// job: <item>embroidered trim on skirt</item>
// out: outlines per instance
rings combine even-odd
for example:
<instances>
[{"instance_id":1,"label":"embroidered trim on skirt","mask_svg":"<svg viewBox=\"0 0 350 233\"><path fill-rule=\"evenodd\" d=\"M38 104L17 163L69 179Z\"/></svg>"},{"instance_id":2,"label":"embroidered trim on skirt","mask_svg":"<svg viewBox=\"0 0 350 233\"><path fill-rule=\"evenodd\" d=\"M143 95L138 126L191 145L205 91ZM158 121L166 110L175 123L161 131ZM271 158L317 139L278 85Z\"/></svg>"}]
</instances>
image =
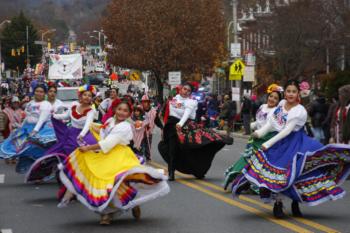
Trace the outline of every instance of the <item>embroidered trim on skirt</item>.
<instances>
[{"instance_id":1,"label":"embroidered trim on skirt","mask_svg":"<svg viewBox=\"0 0 350 233\"><path fill-rule=\"evenodd\" d=\"M176 143L176 148L174 162L174 168L182 173L191 174L199 178L203 178L210 168L213 160L217 152L223 148L226 144L233 145L233 139L219 134L212 130L204 127L190 120L182 127L182 131L178 131L176 128L176 124L180 120L174 117L169 117L167 122L163 130L164 140L158 144L158 149L161 155L168 164L170 160L169 153L169 149L170 143Z\"/></svg>"},{"instance_id":2,"label":"embroidered trim on skirt","mask_svg":"<svg viewBox=\"0 0 350 233\"><path fill-rule=\"evenodd\" d=\"M233 183L232 190L234 194L238 187L248 181L253 183L259 187L264 187L276 193L281 193L299 202L312 206L317 205L329 200L335 200L341 198L345 195L345 192L340 186L350 174L350 145L340 144L332 144L324 146L320 143L306 135L303 129L296 132L292 132L290 135L278 142L267 151L258 150L254 155L252 155L246 166L243 170L243 175L236 177Z\"/></svg>"},{"instance_id":3,"label":"embroidered trim on skirt","mask_svg":"<svg viewBox=\"0 0 350 233\"><path fill-rule=\"evenodd\" d=\"M47 149L55 143L56 138L52 123L50 120L43 124L43 125L38 133L31 138L30 133L34 130L36 124L32 124L26 123L20 128L11 133L9 137L0 145L0 158L7 158L23 156L27 156L36 159L42 157Z\"/></svg>"}]
</instances>

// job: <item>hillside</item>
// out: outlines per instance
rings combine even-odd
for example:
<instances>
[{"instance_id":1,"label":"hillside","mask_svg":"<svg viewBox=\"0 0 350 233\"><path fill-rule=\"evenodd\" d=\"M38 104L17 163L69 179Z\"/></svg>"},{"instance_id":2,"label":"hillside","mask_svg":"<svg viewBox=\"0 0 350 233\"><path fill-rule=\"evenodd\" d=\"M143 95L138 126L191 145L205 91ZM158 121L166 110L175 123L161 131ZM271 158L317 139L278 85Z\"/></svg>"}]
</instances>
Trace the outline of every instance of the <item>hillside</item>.
<instances>
[{"instance_id":1,"label":"hillside","mask_svg":"<svg viewBox=\"0 0 350 233\"><path fill-rule=\"evenodd\" d=\"M68 28L78 32L84 28L85 24L99 20L107 4L111 0L0 0L0 20L8 19L22 11L34 21L34 23L38 25L42 28L57 28L56 38L59 40L63 40L67 36Z\"/></svg>"}]
</instances>

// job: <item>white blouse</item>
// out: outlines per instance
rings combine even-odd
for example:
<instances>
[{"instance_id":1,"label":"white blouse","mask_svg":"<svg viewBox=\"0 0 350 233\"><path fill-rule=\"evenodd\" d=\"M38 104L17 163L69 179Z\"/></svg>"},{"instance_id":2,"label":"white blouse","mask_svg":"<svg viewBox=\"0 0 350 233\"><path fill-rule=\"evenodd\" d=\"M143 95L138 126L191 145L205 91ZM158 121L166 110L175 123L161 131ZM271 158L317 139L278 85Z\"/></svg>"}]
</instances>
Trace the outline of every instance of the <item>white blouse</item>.
<instances>
[{"instance_id":1,"label":"white blouse","mask_svg":"<svg viewBox=\"0 0 350 233\"><path fill-rule=\"evenodd\" d=\"M189 118L193 120L195 119L198 106L198 102L195 100L188 98L184 98L180 96L182 95L176 95L169 103L169 108L170 112L169 115L177 118L181 120L177 123L182 127Z\"/></svg>"},{"instance_id":2,"label":"white blouse","mask_svg":"<svg viewBox=\"0 0 350 233\"><path fill-rule=\"evenodd\" d=\"M293 131L298 131L302 128L303 128L307 120L307 112L305 108L302 105L298 104L288 111L286 111L284 107L286 102L286 100L282 100L269 119L270 122L272 126L275 131L279 132L285 128L289 123L294 122L295 124Z\"/></svg>"},{"instance_id":3,"label":"white blouse","mask_svg":"<svg viewBox=\"0 0 350 233\"><path fill-rule=\"evenodd\" d=\"M113 100L110 98L105 98L107 99L103 100L99 106L99 109L102 110L103 113L107 112L110 107L112 106Z\"/></svg>"},{"instance_id":4,"label":"white blouse","mask_svg":"<svg viewBox=\"0 0 350 233\"><path fill-rule=\"evenodd\" d=\"M35 100L31 100L26 106L25 111L26 117L24 121L24 122L32 124L36 124L34 129L33 130L37 132L41 129L42 125L50 119L51 114L52 106L49 102L45 100L40 102L36 102Z\"/></svg>"},{"instance_id":5,"label":"white blouse","mask_svg":"<svg viewBox=\"0 0 350 233\"><path fill-rule=\"evenodd\" d=\"M58 99L57 98L53 104L51 102L52 108L52 112L54 113L58 111L62 108L64 107L63 102L60 100Z\"/></svg>"},{"instance_id":6,"label":"white blouse","mask_svg":"<svg viewBox=\"0 0 350 233\"><path fill-rule=\"evenodd\" d=\"M295 106L288 111L286 111L284 107L286 102L285 100L282 100L272 114L268 118L268 120L265 125L254 133L259 138L265 135L269 132L276 131L279 133L273 137L261 145L267 149L274 145L275 143L284 138L294 131L294 132L298 131L303 128L307 120L307 112L303 106L299 104Z\"/></svg>"},{"instance_id":7,"label":"white blouse","mask_svg":"<svg viewBox=\"0 0 350 233\"><path fill-rule=\"evenodd\" d=\"M107 153L114 148L117 144L124 145L128 145L133 138L133 133L131 125L127 122L126 121L116 124L115 119L113 118L109 118L105 124L107 127L103 129L101 129L100 134L101 139L98 143L103 153Z\"/></svg>"},{"instance_id":8,"label":"white blouse","mask_svg":"<svg viewBox=\"0 0 350 233\"><path fill-rule=\"evenodd\" d=\"M82 116L79 118L75 117L73 113L73 108L75 108L77 113L80 115L83 113L79 113L77 110L80 105L81 104L76 104L78 105L73 105L69 110L62 114L55 114L52 116L56 119L61 120L70 120L71 122L72 127L80 129L82 129L81 133L78 135L83 137L88 133L89 129L89 128L94 119L95 114L95 110L91 108L87 113L86 115Z\"/></svg>"},{"instance_id":9,"label":"white blouse","mask_svg":"<svg viewBox=\"0 0 350 233\"><path fill-rule=\"evenodd\" d=\"M267 120L272 113L273 115L273 113L276 108L276 107L269 108L267 104L264 104L260 106L256 114L256 121L252 123L251 124L251 128L254 129L259 129L265 125L267 121Z\"/></svg>"}]
</instances>

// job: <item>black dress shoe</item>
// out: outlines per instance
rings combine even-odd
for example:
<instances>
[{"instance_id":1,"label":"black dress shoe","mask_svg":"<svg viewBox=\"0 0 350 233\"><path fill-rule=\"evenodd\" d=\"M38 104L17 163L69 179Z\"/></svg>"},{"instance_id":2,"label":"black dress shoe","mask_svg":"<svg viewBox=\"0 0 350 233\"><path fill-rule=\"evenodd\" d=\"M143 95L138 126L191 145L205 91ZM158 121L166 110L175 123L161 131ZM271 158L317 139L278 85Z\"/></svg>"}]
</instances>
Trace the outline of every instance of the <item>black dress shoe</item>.
<instances>
[{"instance_id":1,"label":"black dress shoe","mask_svg":"<svg viewBox=\"0 0 350 233\"><path fill-rule=\"evenodd\" d=\"M281 202L275 202L273 209L274 218L275 217L280 219L285 217L285 215L283 211L283 203Z\"/></svg>"},{"instance_id":2,"label":"black dress shoe","mask_svg":"<svg viewBox=\"0 0 350 233\"><path fill-rule=\"evenodd\" d=\"M174 181L175 179L175 174L174 173L176 172L172 171L169 171L169 176L168 180L170 181Z\"/></svg>"},{"instance_id":3,"label":"black dress shoe","mask_svg":"<svg viewBox=\"0 0 350 233\"><path fill-rule=\"evenodd\" d=\"M239 195L244 191L249 190L250 186L250 184L251 183L247 182L243 184L238 187L236 191L236 194Z\"/></svg>"},{"instance_id":4,"label":"black dress shoe","mask_svg":"<svg viewBox=\"0 0 350 233\"><path fill-rule=\"evenodd\" d=\"M296 201L292 201L291 207L293 216L296 217L303 217L302 213L301 212L299 207L299 203Z\"/></svg>"}]
</instances>

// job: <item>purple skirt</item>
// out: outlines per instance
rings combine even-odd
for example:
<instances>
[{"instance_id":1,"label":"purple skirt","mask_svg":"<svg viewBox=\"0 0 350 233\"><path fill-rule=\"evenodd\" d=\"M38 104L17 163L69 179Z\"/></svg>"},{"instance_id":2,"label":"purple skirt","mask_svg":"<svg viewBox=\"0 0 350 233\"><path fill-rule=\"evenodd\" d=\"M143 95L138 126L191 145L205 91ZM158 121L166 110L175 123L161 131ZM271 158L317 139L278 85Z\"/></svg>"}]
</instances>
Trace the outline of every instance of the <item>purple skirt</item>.
<instances>
[{"instance_id":1,"label":"purple skirt","mask_svg":"<svg viewBox=\"0 0 350 233\"><path fill-rule=\"evenodd\" d=\"M61 121L52 118L52 121L56 136L57 140L56 144L55 144L46 151L45 156L41 159L36 161L30 168L26 175L25 182L45 182L50 180L55 177L57 170L57 165L65 160L73 151L79 147L77 139L82 129L72 127L68 127L66 124ZM92 145L98 142L90 132L83 138L85 144Z\"/></svg>"}]
</instances>

